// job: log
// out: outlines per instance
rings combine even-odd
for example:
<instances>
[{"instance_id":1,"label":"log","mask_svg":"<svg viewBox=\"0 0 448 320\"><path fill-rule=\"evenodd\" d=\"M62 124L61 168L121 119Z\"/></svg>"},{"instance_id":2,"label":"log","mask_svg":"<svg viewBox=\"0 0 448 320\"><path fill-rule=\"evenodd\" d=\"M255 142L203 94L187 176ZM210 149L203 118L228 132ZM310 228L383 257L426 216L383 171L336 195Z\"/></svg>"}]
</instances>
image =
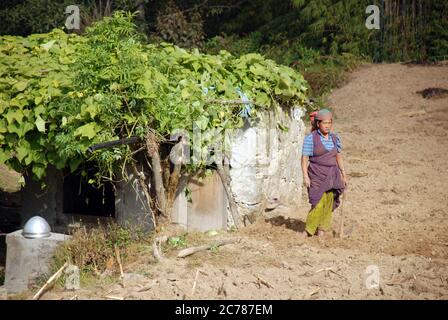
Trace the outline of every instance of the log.
<instances>
[{"instance_id":1,"label":"log","mask_svg":"<svg viewBox=\"0 0 448 320\"><path fill-rule=\"evenodd\" d=\"M64 270L68 265L68 262L66 262L59 270L50 277L47 281L39 290L33 297L32 300L38 300L45 291L48 288L58 279L59 279L62 274Z\"/></svg>"},{"instance_id":2,"label":"log","mask_svg":"<svg viewBox=\"0 0 448 320\"><path fill-rule=\"evenodd\" d=\"M168 240L167 236L161 236L163 237L159 237L155 238L152 246L154 258L158 261L156 262L161 262L165 260L161 252L161 244L162 242L166 242Z\"/></svg>"},{"instance_id":3,"label":"log","mask_svg":"<svg viewBox=\"0 0 448 320\"><path fill-rule=\"evenodd\" d=\"M201 246L191 247L180 251L177 256L179 258L183 258L198 252L210 249L210 248L217 247L228 244L239 242L239 239L225 239L223 240L218 240L211 244L203 245Z\"/></svg>"}]
</instances>

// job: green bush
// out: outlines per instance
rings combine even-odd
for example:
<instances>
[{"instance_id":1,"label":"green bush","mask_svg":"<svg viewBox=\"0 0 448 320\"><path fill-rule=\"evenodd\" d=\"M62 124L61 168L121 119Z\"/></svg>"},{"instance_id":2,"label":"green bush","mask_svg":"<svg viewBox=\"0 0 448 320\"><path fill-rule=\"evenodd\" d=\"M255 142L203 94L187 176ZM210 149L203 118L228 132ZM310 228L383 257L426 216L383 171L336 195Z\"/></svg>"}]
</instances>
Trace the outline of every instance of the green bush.
<instances>
[{"instance_id":1,"label":"green bush","mask_svg":"<svg viewBox=\"0 0 448 320\"><path fill-rule=\"evenodd\" d=\"M258 110L303 104L306 100L306 83L302 75L292 69L253 53L236 57L222 50L216 55L201 54L196 48L190 51L165 43L157 45L143 43L144 36L138 32L131 14L116 12L113 17L108 17L88 28L85 36L69 35L58 29L48 34L33 35L26 38L6 36L0 37L0 80L0 163L4 162L20 173L31 168L34 178L41 179L45 174L45 167L50 164L59 169L69 168L72 172L89 160L99 167L96 177L98 183L104 176L112 179L126 162L132 161L130 148L126 146L98 150L91 156L85 152L93 144L136 135L143 138L149 127L160 137L167 137L176 130L183 129L192 134L193 126L218 133L228 129L241 128L244 123L240 114L247 107L241 104L230 105L220 102L240 99L237 89L243 91L253 103L250 118L256 120ZM218 135L210 135L209 139L202 139L202 144L194 144L192 153L201 155L197 162L188 165L186 169L194 171L205 167L207 147L220 141Z\"/></svg>"}]
</instances>

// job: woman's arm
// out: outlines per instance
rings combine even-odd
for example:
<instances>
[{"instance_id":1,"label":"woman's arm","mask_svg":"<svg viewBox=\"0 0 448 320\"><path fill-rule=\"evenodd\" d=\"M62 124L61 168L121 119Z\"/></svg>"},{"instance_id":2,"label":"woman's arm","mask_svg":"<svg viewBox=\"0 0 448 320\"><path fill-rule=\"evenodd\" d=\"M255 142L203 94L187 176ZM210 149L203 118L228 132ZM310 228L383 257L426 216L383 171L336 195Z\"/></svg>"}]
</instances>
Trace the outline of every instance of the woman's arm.
<instances>
[{"instance_id":1,"label":"woman's arm","mask_svg":"<svg viewBox=\"0 0 448 320\"><path fill-rule=\"evenodd\" d=\"M342 155L339 151L336 156L336 160L339 168L341 172L342 178L345 185L347 185L347 179L345 170L343 160Z\"/></svg>"},{"instance_id":2,"label":"woman's arm","mask_svg":"<svg viewBox=\"0 0 448 320\"><path fill-rule=\"evenodd\" d=\"M310 157L306 156L302 155L301 160L301 164L303 176L304 181L307 188L311 187L310 186L310 179L308 174L309 158Z\"/></svg>"}]
</instances>

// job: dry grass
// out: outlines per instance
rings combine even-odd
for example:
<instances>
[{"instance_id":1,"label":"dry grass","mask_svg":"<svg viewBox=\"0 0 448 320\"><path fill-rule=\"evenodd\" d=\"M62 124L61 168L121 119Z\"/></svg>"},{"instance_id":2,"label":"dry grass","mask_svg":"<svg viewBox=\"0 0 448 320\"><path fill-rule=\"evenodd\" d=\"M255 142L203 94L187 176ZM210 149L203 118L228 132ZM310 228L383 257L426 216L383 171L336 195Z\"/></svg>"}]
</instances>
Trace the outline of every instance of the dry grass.
<instances>
[{"instance_id":1,"label":"dry grass","mask_svg":"<svg viewBox=\"0 0 448 320\"><path fill-rule=\"evenodd\" d=\"M118 247L123 265L134 262L142 252L151 242L152 235L146 235L140 230L125 229L114 223L105 226L99 225L94 228L88 229L84 226L73 232L71 239L59 247L55 252L52 270L56 270L67 261L79 267L80 271L81 283L87 284L96 280L102 275L107 274L113 276L119 275L119 267L114 248Z\"/></svg>"}]
</instances>

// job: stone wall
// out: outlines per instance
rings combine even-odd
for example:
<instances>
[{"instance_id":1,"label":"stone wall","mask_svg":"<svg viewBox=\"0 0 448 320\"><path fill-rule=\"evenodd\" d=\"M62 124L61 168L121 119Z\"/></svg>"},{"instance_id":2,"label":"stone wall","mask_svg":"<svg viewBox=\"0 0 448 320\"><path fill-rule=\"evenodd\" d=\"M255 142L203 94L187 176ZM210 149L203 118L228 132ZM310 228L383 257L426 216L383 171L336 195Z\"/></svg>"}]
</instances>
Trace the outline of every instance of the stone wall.
<instances>
[{"instance_id":1,"label":"stone wall","mask_svg":"<svg viewBox=\"0 0 448 320\"><path fill-rule=\"evenodd\" d=\"M127 181L123 180L116 183L115 202L115 215L117 223L124 227L136 227L140 228L144 231L147 232L154 229L152 218L152 214L147 202L145 194L140 185L138 177L127 167ZM145 172L146 177L150 176L150 172Z\"/></svg>"},{"instance_id":2,"label":"stone wall","mask_svg":"<svg viewBox=\"0 0 448 320\"><path fill-rule=\"evenodd\" d=\"M240 214L250 214L259 211L262 204L265 200L287 206L294 207L301 202L302 176L300 160L302 144L305 133L305 126L301 118L305 114L302 109L298 108L293 110L281 110L276 114L272 112L262 113L257 122L253 123L246 121L245 127L230 135L231 155L230 164L231 188L238 206ZM174 203L173 221L188 230L205 230L225 228L226 223L221 224L222 218L227 219L227 227L233 224L232 218L229 211L227 199L220 180L215 172L213 182L206 180L201 188L190 184L190 189L195 190L191 203L187 202L183 190L179 195ZM207 202L204 195L208 195ZM221 185L218 189L216 184ZM278 128L282 127L284 131Z\"/></svg>"},{"instance_id":3,"label":"stone wall","mask_svg":"<svg viewBox=\"0 0 448 320\"><path fill-rule=\"evenodd\" d=\"M96 225L98 219L106 221L107 217L91 215L78 215L68 214L63 212L63 176L61 171L57 170L53 167L49 166L44 181L47 187L41 190L41 182L37 182L26 176L26 182L25 186L21 191L22 201L20 211L20 219L22 227L31 217L38 215L46 219L50 226L52 231L64 233L69 231L70 223L82 220L84 223L93 221ZM129 173L129 181L121 181L116 183L115 200L115 219L117 223L125 227L137 227L141 228L145 231L149 231L153 229L153 225L151 212L148 208L144 193L141 189L137 179L134 175Z\"/></svg>"},{"instance_id":4,"label":"stone wall","mask_svg":"<svg viewBox=\"0 0 448 320\"><path fill-rule=\"evenodd\" d=\"M302 182L302 174L300 162L301 150L305 132L305 125L301 118L305 112L301 109L297 108L290 110L283 110L277 114L273 112L268 112L261 114L260 121L252 125L246 124L246 127L235 134L232 140L232 150L230 175L232 180L231 185L232 191L240 209L240 213L247 214L257 211L264 199L271 203L277 203L289 206L298 205L301 200Z\"/></svg>"}]
</instances>

